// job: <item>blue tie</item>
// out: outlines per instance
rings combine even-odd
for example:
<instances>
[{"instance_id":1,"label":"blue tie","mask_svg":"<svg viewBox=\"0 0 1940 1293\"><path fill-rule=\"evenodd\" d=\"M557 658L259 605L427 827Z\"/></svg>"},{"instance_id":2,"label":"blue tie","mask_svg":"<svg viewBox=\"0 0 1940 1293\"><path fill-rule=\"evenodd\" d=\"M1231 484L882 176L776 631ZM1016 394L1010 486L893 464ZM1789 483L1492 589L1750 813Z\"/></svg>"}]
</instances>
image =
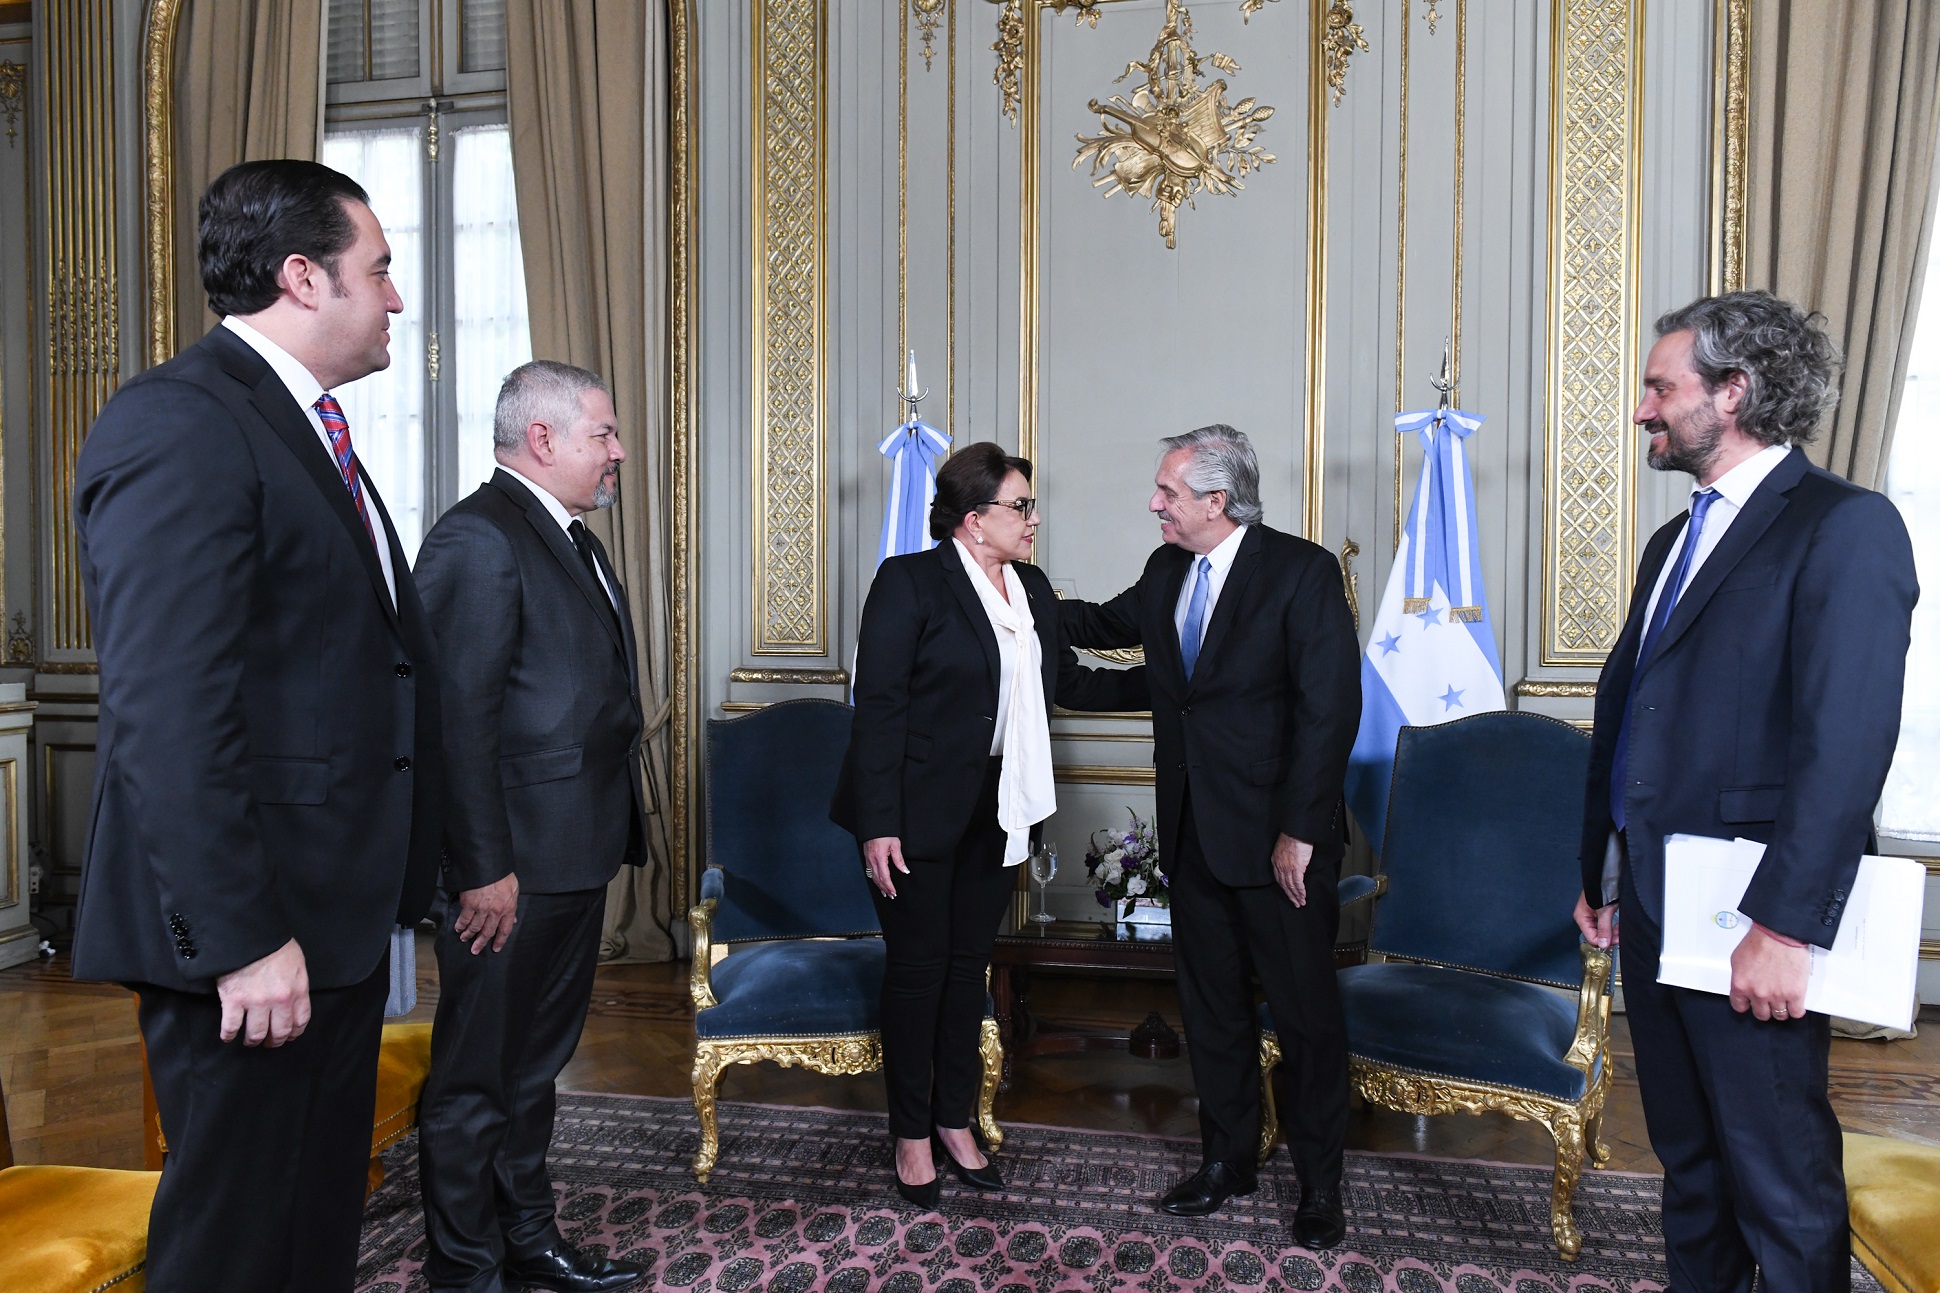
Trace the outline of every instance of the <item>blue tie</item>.
<instances>
[{"instance_id":1,"label":"blue tie","mask_svg":"<svg viewBox=\"0 0 1940 1293\"><path fill-rule=\"evenodd\" d=\"M1208 558L1200 556L1195 569L1195 583L1190 598L1181 634L1181 651L1186 679L1190 679L1200 652L1211 569Z\"/></svg>"},{"instance_id":2,"label":"blue tie","mask_svg":"<svg viewBox=\"0 0 1940 1293\"><path fill-rule=\"evenodd\" d=\"M1714 490L1703 490L1694 495L1690 518L1678 555L1644 632L1620 724L1611 775L1610 796L1613 821L1618 830L1625 828L1624 790L1627 778L1628 731L1637 680L1650 660L1655 643L1666 624L1688 578L1709 509L1719 496Z\"/></svg>"}]
</instances>

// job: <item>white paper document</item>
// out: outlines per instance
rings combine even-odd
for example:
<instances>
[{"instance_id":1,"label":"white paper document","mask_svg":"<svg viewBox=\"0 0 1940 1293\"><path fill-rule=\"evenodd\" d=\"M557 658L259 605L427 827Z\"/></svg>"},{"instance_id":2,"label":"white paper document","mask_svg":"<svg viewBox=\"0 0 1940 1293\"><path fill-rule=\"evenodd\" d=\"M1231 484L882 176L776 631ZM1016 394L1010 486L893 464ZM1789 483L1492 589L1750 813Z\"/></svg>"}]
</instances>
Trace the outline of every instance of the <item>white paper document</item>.
<instances>
[{"instance_id":1,"label":"white paper document","mask_svg":"<svg viewBox=\"0 0 1940 1293\"><path fill-rule=\"evenodd\" d=\"M1923 863L1909 859L1865 856L1861 863L1830 951L1813 946L1806 998L1807 1010L1903 1029L1910 1027L1917 1007L1916 980L1926 873ZM1675 835L1666 838L1664 924L1659 982L1724 995L1730 992L1732 954L1753 923L1737 909L1766 848L1756 841Z\"/></svg>"}]
</instances>

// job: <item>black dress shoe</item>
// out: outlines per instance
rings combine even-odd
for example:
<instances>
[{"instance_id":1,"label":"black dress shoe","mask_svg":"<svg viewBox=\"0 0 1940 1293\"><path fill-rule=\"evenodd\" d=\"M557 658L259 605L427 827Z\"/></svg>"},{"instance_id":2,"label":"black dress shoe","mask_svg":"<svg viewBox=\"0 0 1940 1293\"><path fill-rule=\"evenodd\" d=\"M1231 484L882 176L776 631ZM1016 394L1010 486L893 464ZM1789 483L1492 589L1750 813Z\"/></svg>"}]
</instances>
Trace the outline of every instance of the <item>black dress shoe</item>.
<instances>
[{"instance_id":1,"label":"black dress shoe","mask_svg":"<svg viewBox=\"0 0 1940 1293\"><path fill-rule=\"evenodd\" d=\"M932 1211L936 1209L940 1201L941 1185L940 1179L934 1178L929 1182L918 1185L912 1185L903 1181L898 1174L896 1181L896 1188L899 1195L907 1202L922 1209Z\"/></svg>"},{"instance_id":2,"label":"black dress shoe","mask_svg":"<svg viewBox=\"0 0 1940 1293\"><path fill-rule=\"evenodd\" d=\"M940 1136L933 1136L933 1146L946 1161L959 1182L975 1189L986 1191L1000 1191L1005 1188L1003 1180L986 1155L985 1165L978 1167L969 1167L957 1161Z\"/></svg>"},{"instance_id":3,"label":"black dress shoe","mask_svg":"<svg viewBox=\"0 0 1940 1293\"><path fill-rule=\"evenodd\" d=\"M1196 1217L1213 1214L1229 1197L1251 1195L1257 1186L1255 1176L1250 1172L1243 1174L1224 1162L1215 1161L1206 1165L1166 1194L1161 1203L1163 1210L1175 1216Z\"/></svg>"},{"instance_id":4,"label":"black dress shoe","mask_svg":"<svg viewBox=\"0 0 1940 1293\"><path fill-rule=\"evenodd\" d=\"M1338 1185L1304 1189L1293 1223L1293 1234L1297 1243L1311 1251L1330 1248L1341 1242L1345 1232L1344 1212Z\"/></svg>"},{"instance_id":5,"label":"black dress shoe","mask_svg":"<svg viewBox=\"0 0 1940 1293\"><path fill-rule=\"evenodd\" d=\"M536 1257L506 1262L505 1275L508 1283L563 1293L597 1293L628 1288L645 1280L648 1273L646 1267L638 1263L588 1255L563 1242Z\"/></svg>"}]
</instances>

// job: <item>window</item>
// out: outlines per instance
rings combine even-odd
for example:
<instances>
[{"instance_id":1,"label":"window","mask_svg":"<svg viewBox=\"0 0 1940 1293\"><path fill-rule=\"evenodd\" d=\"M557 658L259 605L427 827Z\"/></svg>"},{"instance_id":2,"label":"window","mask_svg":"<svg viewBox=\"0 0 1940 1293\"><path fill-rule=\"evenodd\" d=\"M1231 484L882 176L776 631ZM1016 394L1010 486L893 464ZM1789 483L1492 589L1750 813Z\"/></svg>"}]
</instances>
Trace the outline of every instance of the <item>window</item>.
<instances>
[{"instance_id":1,"label":"window","mask_svg":"<svg viewBox=\"0 0 1940 1293\"><path fill-rule=\"evenodd\" d=\"M391 323L391 366L338 391L361 459L375 481L410 557L437 515L491 476L491 424L498 386L505 373L531 357L508 128L504 108L504 0L330 0L328 55L330 78L323 161L362 183L393 250L392 277L406 308ZM426 51L445 50L448 67L426 67ZM428 38L441 24L447 28L441 41Z\"/></svg>"},{"instance_id":2,"label":"window","mask_svg":"<svg viewBox=\"0 0 1940 1293\"><path fill-rule=\"evenodd\" d=\"M1900 509L1913 541L1921 597L1914 614L1898 750L1881 799L1880 833L1906 840L1940 841L1940 255L1930 256L1909 371L1890 455L1885 491Z\"/></svg>"}]
</instances>

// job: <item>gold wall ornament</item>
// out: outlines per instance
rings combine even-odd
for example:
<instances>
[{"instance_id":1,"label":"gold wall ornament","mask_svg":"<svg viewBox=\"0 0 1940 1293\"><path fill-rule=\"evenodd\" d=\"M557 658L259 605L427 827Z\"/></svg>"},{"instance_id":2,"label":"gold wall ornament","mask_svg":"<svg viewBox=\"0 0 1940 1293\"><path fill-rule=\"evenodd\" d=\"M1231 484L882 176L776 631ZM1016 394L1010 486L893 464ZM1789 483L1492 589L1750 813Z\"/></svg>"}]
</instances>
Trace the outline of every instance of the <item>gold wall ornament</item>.
<instances>
[{"instance_id":1,"label":"gold wall ornament","mask_svg":"<svg viewBox=\"0 0 1940 1293\"><path fill-rule=\"evenodd\" d=\"M1068 9L1075 10L1075 22L1086 24L1093 30L1097 28L1101 10L1099 6L1106 0L1035 0L1040 8L1048 8L1060 15Z\"/></svg>"},{"instance_id":2,"label":"gold wall ornament","mask_svg":"<svg viewBox=\"0 0 1940 1293\"><path fill-rule=\"evenodd\" d=\"M825 169L826 48L825 9L817 0L752 0L754 21L753 404L753 650L754 655L823 655L827 637L823 558L824 525L826 304Z\"/></svg>"},{"instance_id":3,"label":"gold wall ornament","mask_svg":"<svg viewBox=\"0 0 1940 1293\"><path fill-rule=\"evenodd\" d=\"M1021 84L1024 52L1026 15L1023 6L1026 0L1007 0L997 18L998 39L989 47L999 56L993 79L1002 96L1004 113L1014 127L1017 123L1022 89Z\"/></svg>"},{"instance_id":4,"label":"gold wall ornament","mask_svg":"<svg viewBox=\"0 0 1940 1293\"><path fill-rule=\"evenodd\" d=\"M1442 16L1438 8L1439 0L1425 0L1423 17L1428 27L1430 36L1436 35L1438 24Z\"/></svg>"},{"instance_id":5,"label":"gold wall ornament","mask_svg":"<svg viewBox=\"0 0 1940 1293\"><path fill-rule=\"evenodd\" d=\"M5 116L7 138L10 148L15 146L18 120L24 106L27 75L27 69L24 64L4 60L0 65L0 113Z\"/></svg>"},{"instance_id":6,"label":"gold wall ornament","mask_svg":"<svg viewBox=\"0 0 1940 1293\"><path fill-rule=\"evenodd\" d=\"M699 296L697 244L699 226L697 181L699 68L695 36L697 0L670 0L668 7L669 110L667 123L669 200L667 303L669 337L670 455L672 536L669 753L671 793L669 832L674 910L686 908L698 833L690 825L699 818L698 591L698 517L695 308Z\"/></svg>"},{"instance_id":7,"label":"gold wall ornament","mask_svg":"<svg viewBox=\"0 0 1940 1293\"><path fill-rule=\"evenodd\" d=\"M34 657L34 646L33 639L27 627L27 619L24 612L17 612L13 618L13 626L7 637L6 660L9 665L32 665Z\"/></svg>"},{"instance_id":8,"label":"gold wall ornament","mask_svg":"<svg viewBox=\"0 0 1940 1293\"><path fill-rule=\"evenodd\" d=\"M943 17L946 0L911 0L912 14L918 24L922 41L922 53L926 72L932 70L934 53L934 37Z\"/></svg>"},{"instance_id":9,"label":"gold wall ornament","mask_svg":"<svg viewBox=\"0 0 1940 1293\"><path fill-rule=\"evenodd\" d=\"M1632 573L1635 453L1628 420L1637 372L1644 0L1551 0L1549 281L1543 631L1541 665L1600 665L1622 626Z\"/></svg>"},{"instance_id":10,"label":"gold wall ornament","mask_svg":"<svg viewBox=\"0 0 1940 1293\"><path fill-rule=\"evenodd\" d=\"M1513 691L1518 697L1547 698L1594 698L1598 689L1595 681L1552 680L1525 678L1515 684Z\"/></svg>"},{"instance_id":11,"label":"gold wall ornament","mask_svg":"<svg viewBox=\"0 0 1940 1293\"><path fill-rule=\"evenodd\" d=\"M1326 81L1333 94L1333 102L1337 106L1344 96L1347 59L1356 52L1370 52L1362 26L1354 22L1351 8L1342 0L1333 0L1325 12L1325 32L1324 41Z\"/></svg>"},{"instance_id":12,"label":"gold wall ornament","mask_svg":"<svg viewBox=\"0 0 1940 1293\"><path fill-rule=\"evenodd\" d=\"M1243 0L1240 9L1243 25L1250 24L1250 17L1261 11L1263 7L1270 0Z\"/></svg>"},{"instance_id":13,"label":"gold wall ornament","mask_svg":"<svg viewBox=\"0 0 1940 1293\"><path fill-rule=\"evenodd\" d=\"M774 685L796 684L801 685L847 686L851 680L847 670L839 667L831 668L780 669L745 667L730 669L729 682L736 683Z\"/></svg>"},{"instance_id":14,"label":"gold wall ornament","mask_svg":"<svg viewBox=\"0 0 1940 1293\"><path fill-rule=\"evenodd\" d=\"M1200 86L1201 62L1233 75L1240 67L1227 53L1213 53L1203 59L1191 46L1192 22L1183 0L1168 0L1165 21L1145 63L1131 62L1115 84L1142 72L1146 80L1129 101L1120 94L1105 102L1090 100L1088 109L1099 114L1104 134L1078 137L1079 148L1072 167L1090 161L1094 188L1151 198L1159 214L1159 231L1169 249L1176 248L1175 219L1180 205L1192 205L1199 190L1227 196L1243 188L1242 176L1277 159L1253 141L1274 110L1249 97L1229 107L1223 78Z\"/></svg>"},{"instance_id":15,"label":"gold wall ornament","mask_svg":"<svg viewBox=\"0 0 1940 1293\"><path fill-rule=\"evenodd\" d=\"M1356 631L1360 628L1361 621L1359 596L1358 575L1353 569L1353 558L1361 553L1361 546L1350 537L1344 537L1339 552L1338 560L1342 572L1345 594Z\"/></svg>"},{"instance_id":16,"label":"gold wall ornament","mask_svg":"<svg viewBox=\"0 0 1940 1293\"><path fill-rule=\"evenodd\" d=\"M1751 0L1715 0L1713 29L1714 51L1711 207L1712 243L1709 290L1714 295L1743 289L1744 284L1748 209L1749 105Z\"/></svg>"}]
</instances>

